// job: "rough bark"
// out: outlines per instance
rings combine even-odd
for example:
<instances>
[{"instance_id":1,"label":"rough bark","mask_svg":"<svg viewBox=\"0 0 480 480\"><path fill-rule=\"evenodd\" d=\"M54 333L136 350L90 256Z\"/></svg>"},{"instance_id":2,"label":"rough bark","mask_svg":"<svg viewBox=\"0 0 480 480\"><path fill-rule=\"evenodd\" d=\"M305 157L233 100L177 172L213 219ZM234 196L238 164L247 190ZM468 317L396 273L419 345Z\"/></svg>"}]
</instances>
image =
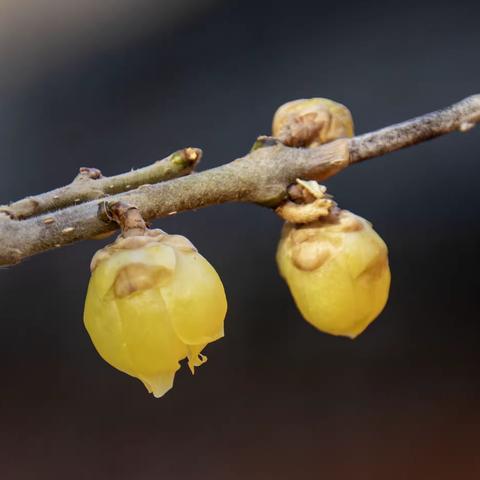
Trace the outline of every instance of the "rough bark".
<instances>
[{"instance_id":1,"label":"rough bark","mask_svg":"<svg viewBox=\"0 0 480 480\"><path fill-rule=\"evenodd\" d=\"M228 202L249 202L276 208L286 197L288 187L298 178L324 180L350 165L454 131L467 131L480 121L480 95L475 95L445 109L376 131L348 139L342 139L314 148L294 148L279 144L264 143L263 148L258 148L247 155L224 165L196 174L154 184L144 185L130 191L88 201L58 210L58 203L50 206L55 209L48 213L37 215L41 211L30 212L29 218L19 220L27 214L15 214L17 202L4 209L8 213L0 214L0 265L14 264L29 256L113 231L118 227L106 214L105 202L120 201L136 207L146 221L183 211ZM123 178L114 191L121 192L133 186ZM143 177L135 185L152 182ZM74 195L70 195L65 205L69 205ZM110 193L108 189L101 194ZM50 192L43 196L52 196Z\"/></svg>"}]
</instances>

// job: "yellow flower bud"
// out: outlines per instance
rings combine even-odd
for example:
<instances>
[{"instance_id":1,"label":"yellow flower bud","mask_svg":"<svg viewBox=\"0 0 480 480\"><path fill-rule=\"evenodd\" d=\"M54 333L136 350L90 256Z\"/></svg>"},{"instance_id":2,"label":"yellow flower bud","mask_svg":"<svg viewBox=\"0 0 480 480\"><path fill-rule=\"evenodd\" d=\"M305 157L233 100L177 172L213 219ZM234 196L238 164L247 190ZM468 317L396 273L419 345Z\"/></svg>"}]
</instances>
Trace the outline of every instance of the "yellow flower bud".
<instances>
[{"instance_id":1,"label":"yellow flower bud","mask_svg":"<svg viewBox=\"0 0 480 480\"><path fill-rule=\"evenodd\" d=\"M281 106L275 113L272 128L272 134L286 144L291 146L314 147L333 140L344 137L352 137L354 133L353 121L349 109L341 104L325 98L313 98L291 101Z\"/></svg>"},{"instance_id":2,"label":"yellow flower bud","mask_svg":"<svg viewBox=\"0 0 480 480\"><path fill-rule=\"evenodd\" d=\"M87 330L99 354L110 364L121 371L138 378L155 397L161 397L172 387L175 374L180 367L179 361L188 357L188 364L191 370L205 362L207 358L200 353L207 344L224 336L223 325L227 307L225 294L221 280L212 266L202 257L185 237L166 234L159 230L147 230L143 236L120 237L112 244L97 252L92 261L92 273L85 302L84 321Z\"/></svg>"},{"instance_id":3,"label":"yellow flower bud","mask_svg":"<svg viewBox=\"0 0 480 480\"><path fill-rule=\"evenodd\" d=\"M277 263L281 274L285 279L300 311L307 321L323 332L355 338L378 316L385 306L388 297L390 282L387 246L366 220L342 209L338 214L304 225L285 224L277 252Z\"/></svg>"}]
</instances>

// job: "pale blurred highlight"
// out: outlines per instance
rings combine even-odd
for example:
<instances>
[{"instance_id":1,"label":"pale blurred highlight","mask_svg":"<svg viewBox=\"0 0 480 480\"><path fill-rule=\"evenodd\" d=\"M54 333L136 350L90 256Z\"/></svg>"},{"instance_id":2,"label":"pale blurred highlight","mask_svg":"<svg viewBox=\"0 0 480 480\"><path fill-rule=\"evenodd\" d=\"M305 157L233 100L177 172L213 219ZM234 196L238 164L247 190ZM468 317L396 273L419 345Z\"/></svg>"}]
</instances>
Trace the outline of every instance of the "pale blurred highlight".
<instances>
[{"instance_id":1,"label":"pale blurred highlight","mask_svg":"<svg viewBox=\"0 0 480 480\"><path fill-rule=\"evenodd\" d=\"M16 89L40 78L54 68L133 41L154 31L173 28L180 22L184 23L207 10L216 0L83 0L77 1L67 0L0 0L0 57L2 65L2 73L0 77L0 91Z\"/></svg>"}]
</instances>

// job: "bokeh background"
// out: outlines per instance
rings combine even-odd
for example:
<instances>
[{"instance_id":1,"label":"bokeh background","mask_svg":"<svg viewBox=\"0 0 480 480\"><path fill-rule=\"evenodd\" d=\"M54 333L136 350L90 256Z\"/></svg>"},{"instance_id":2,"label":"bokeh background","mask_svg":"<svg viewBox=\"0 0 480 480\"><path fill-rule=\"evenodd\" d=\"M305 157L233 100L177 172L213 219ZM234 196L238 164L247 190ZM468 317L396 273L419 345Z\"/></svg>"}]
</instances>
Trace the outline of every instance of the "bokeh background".
<instances>
[{"instance_id":1,"label":"bokeh background","mask_svg":"<svg viewBox=\"0 0 480 480\"><path fill-rule=\"evenodd\" d=\"M97 355L83 327L82 312L91 255L104 243L91 241L35 257L15 267L0 270L0 478L7 480L68 478L201 480L272 479L480 479L479 281L480 133L475 130L467 134L455 134L355 166L329 181L328 186L341 205L371 220L389 246L393 281L390 300L382 316L355 342L319 333L302 320L275 268L274 253L282 222L269 210L247 205L225 205L183 214L156 222L162 229L187 235L220 272L230 300L225 339L208 347L209 362L193 377L184 369L177 375L175 388L157 401L137 381L111 368ZM353 112L358 132L365 132L439 108L480 90L480 7L476 1L328 2L310 1L118 0L0 0L0 204L70 182L80 166L96 166L108 175L144 165L187 145L204 148L203 170L245 154L258 134L268 133L273 111L286 100L322 95L345 103Z\"/></svg>"}]
</instances>

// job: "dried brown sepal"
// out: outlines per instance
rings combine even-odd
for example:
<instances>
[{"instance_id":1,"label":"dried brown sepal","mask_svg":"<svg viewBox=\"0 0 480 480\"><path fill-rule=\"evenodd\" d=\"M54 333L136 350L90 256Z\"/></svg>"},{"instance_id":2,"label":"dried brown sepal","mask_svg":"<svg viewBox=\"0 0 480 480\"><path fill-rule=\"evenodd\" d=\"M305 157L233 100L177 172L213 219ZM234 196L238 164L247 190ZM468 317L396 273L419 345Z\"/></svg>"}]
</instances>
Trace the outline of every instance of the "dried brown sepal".
<instances>
[{"instance_id":1,"label":"dried brown sepal","mask_svg":"<svg viewBox=\"0 0 480 480\"><path fill-rule=\"evenodd\" d=\"M307 224L318 220L323 217L328 217L334 210L337 206L331 196L326 193L326 187L315 181L305 181L297 178L296 183L287 188L290 199L281 205L275 210L278 215L287 222L295 224Z\"/></svg>"}]
</instances>

